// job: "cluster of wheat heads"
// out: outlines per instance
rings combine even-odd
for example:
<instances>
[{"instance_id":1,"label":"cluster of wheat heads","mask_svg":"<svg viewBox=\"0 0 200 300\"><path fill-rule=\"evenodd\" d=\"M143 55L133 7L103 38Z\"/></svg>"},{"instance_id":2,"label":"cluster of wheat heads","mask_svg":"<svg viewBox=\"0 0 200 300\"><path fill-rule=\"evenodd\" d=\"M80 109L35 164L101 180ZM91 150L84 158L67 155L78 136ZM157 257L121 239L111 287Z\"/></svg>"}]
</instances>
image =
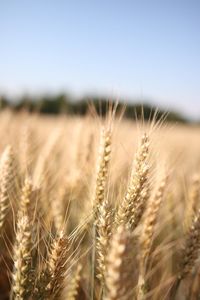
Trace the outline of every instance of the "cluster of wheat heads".
<instances>
[{"instance_id":1,"label":"cluster of wheat heads","mask_svg":"<svg viewBox=\"0 0 200 300\"><path fill-rule=\"evenodd\" d=\"M199 129L180 126L168 129L161 124L137 124L123 120L115 120L112 115L104 119L93 118L89 116L82 118L59 117L54 118L4 112L0 115L0 295L0 299L67 299L105 300L154 299L200 299L200 271L199 260L200 238L200 212L199 208L200 194L200 145L198 141Z\"/></svg>"}]
</instances>

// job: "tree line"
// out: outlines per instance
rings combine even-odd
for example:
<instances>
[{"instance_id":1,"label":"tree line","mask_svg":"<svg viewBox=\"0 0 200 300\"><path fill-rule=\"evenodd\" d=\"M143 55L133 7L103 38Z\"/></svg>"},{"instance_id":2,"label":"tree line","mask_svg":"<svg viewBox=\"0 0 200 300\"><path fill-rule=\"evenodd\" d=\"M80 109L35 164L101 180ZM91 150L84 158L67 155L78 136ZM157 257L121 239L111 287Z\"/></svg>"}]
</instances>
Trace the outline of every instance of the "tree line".
<instances>
[{"instance_id":1,"label":"tree line","mask_svg":"<svg viewBox=\"0 0 200 300\"><path fill-rule=\"evenodd\" d=\"M91 97L84 97L80 99L75 100L65 94L61 94L57 95L47 95L40 97L36 97L24 96L17 100L10 99L4 96L0 96L0 109L10 108L15 111L20 111L25 110L29 112L35 112L43 114L59 114L82 115L86 115L91 107L95 110L98 115L105 116L109 106L115 103L113 100L109 100L104 97L99 97L95 96ZM142 104L138 101L126 101L122 99L118 101L118 104L116 110L119 112L124 110L124 117L132 119L138 119L151 120L153 119L158 120L164 118L168 121L186 123L190 121L179 113L172 111L167 112L164 110L148 104Z\"/></svg>"}]
</instances>

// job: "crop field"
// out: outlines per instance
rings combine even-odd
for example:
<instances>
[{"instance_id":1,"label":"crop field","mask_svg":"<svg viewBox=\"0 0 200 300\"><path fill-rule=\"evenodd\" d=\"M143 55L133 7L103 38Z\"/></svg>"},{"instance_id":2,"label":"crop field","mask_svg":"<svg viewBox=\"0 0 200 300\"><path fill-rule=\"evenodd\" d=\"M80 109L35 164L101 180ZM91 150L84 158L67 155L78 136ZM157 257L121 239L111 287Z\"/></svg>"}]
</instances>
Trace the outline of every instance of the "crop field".
<instances>
[{"instance_id":1,"label":"crop field","mask_svg":"<svg viewBox=\"0 0 200 300\"><path fill-rule=\"evenodd\" d=\"M42 299L75 300L171 300L179 300L200 299L200 206L200 127L193 125L183 125L165 122L164 120L147 122L126 120L121 116L115 116L111 109L104 119L92 113L84 117L73 117L61 115L54 117L24 113L14 113L8 110L0 113L0 299L33 300Z\"/></svg>"}]
</instances>

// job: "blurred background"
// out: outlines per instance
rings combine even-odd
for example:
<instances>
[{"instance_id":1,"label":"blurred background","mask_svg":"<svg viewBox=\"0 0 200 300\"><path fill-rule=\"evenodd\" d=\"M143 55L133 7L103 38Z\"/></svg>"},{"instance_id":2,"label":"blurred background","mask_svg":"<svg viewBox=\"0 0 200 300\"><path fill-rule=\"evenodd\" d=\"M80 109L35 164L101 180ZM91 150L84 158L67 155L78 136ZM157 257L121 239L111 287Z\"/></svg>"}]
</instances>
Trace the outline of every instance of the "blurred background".
<instances>
[{"instance_id":1,"label":"blurred background","mask_svg":"<svg viewBox=\"0 0 200 300\"><path fill-rule=\"evenodd\" d=\"M145 112L157 108L162 112L169 111L169 119L194 122L200 122L200 0L170 0L166 1L158 0L122 1L116 0L88 1L36 0L32 1L14 0L0 0L0 88L1 110L10 105L15 110L26 109L43 113L72 113L85 114L87 110L87 103L91 101L98 105L100 99L103 105L108 100L117 100L121 103L127 103L127 116L133 116L133 109L143 105Z\"/></svg>"}]
</instances>

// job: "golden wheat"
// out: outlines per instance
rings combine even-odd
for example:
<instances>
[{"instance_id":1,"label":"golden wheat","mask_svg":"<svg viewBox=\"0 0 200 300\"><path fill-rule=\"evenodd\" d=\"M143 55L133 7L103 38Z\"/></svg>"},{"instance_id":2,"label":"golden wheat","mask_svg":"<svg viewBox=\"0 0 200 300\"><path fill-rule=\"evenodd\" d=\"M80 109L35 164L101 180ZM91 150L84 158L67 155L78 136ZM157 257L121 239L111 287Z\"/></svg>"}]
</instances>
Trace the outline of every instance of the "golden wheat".
<instances>
[{"instance_id":1,"label":"golden wheat","mask_svg":"<svg viewBox=\"0 0 200 300\"><path fill-rule=\"evenodd\" d=\"M108 112L108 118L76 117L46 117L24 113L15 114L9 111L1 112L0 128L0 299L37 300L49 299L94 300L164 299L168 300L197 299L200 292L199 276L200 230L200 186L198 165L200 152L199 127L177 125L168 131L168 125L153 126L146 123L135 123L125 120L120 121L113 117L113 112ZM170 176L163 174L163 164L169 170Z\"/></svg>"}]
</instances>

